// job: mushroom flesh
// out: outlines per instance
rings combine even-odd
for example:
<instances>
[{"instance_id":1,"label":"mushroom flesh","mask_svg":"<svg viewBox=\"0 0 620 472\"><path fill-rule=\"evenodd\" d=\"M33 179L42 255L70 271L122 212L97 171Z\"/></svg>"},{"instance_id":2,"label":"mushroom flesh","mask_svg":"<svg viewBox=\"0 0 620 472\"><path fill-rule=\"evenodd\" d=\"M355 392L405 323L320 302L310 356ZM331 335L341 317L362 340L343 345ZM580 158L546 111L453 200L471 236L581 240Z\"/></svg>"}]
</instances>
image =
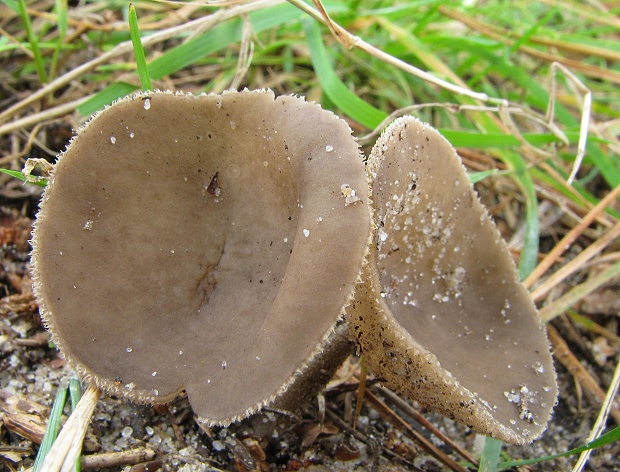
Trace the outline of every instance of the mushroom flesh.
<instances>
[{"instance_id":1,"label":"mushroom flesh","mask_svg":"<svg viewBox=\"0 0 620 472\"><path fill-rule=\"evenodd\" d=\"M388 127L375 145L367 165L376 226L368 261L363 270L364 285L358 289L347 316L351 332L372 371L391 388L419 401L423 405L461 422L484 434L513 443L529 443L544 431L557 395L555 374L544 328L526 290L517 278L515 267L505 244L487 212L478 199L454 149L436 130L412 117L402 117Z\"/></svg>"},{"instance_id":2,"label":"mushroom flesh","mask_svg":"<svg viewBox=\"0 0 620 472\"><path fill-rule=\"evenodd\" d=\"M44 194L33 235L33 273L35 292L53 339L72 366L104 390L139 402L164 403L185 390L194 411L209 424L225 424L243 417L280 398L295 403L288 392L307 393L300 383L307 373L313 382L328 379L332 369L349 353L348 342L338 342L336 326L351 295L367 248L370 226L367 180L359 150L347 124L330 112L293 95L275 98L271 90L198 96L166 92L139 93L107 107L84 125L59 159ZM347 200L342 188L352 189L354 200Z\"/></svg>"}]
</instances>

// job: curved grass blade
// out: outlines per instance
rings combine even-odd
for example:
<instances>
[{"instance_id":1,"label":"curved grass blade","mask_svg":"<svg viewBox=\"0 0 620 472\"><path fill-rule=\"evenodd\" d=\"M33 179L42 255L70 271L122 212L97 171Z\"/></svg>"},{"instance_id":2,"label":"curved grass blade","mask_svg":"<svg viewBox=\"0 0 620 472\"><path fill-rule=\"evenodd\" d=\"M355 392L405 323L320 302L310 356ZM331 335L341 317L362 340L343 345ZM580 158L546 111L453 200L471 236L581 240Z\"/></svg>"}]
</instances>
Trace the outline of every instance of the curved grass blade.
<instances>
[{"instance_id":1,"label":"curved grass blade","mask_svg":"<svg viewBox=\"0 0 620 472\"><path fill-rule=\"evenodd\" d=\"M620 439L620 426L616 426L613 430L609 431L595 440L574 449L565 452L533 459L514 461L500 462L498 465L499 470L503 470L515 467L525 466L572 455L580 454L585 451L598 448Z\"/></svg>"},{"instance_id":2,"label":"curved grass blade","mask_svg":"<svg viewBox=\"0 0 620 472\"><path fill-rule=\"evenodd\" d=\"M387 114L370 105L353 93L340 79L336 74L331 65L321 37L320 27L317 22L311 19L303 19L302 22L314 68L325 93L330 100L347 115L359 123L368 128L372 129L379 125L387 116Z\"/></svg>"},{"instance_id":3,"label":"curved grass blade","mask_svg":"<svg viewBox=\"0 0 620 472\"><path fill-rule=\"evenodd\" d=\"M46 180L35 181L31 181L26 178L20 171L16 171L7 169L1 169L0 167L0 172L11 176L20 180L25 183L30 183L41 187L45 187L46 185Z\"/></svg>"}]
</instances>

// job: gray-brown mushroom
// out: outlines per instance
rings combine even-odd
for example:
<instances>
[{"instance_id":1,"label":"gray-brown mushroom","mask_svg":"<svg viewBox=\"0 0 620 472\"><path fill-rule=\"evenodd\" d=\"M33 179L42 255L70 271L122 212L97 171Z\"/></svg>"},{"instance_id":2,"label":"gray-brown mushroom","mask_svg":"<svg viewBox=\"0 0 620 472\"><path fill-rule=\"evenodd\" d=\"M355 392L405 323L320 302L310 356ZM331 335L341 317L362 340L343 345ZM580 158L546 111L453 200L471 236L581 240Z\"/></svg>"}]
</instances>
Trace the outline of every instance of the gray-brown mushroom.
<instances>
[{"instance_id":1,"label":"gray-brown mushroom","mask_svg":"<svg viewBox=\"0 0 620 472\"><path fill-rule=\"evenodd\" d=\"M423 405L461 422L484 434L512 443L529 443L544 431L557 395L555 374L544 329L526 290L520 283L506 246L486 211L479 201L453 148L437 131L411 117L404 117L392 124L375 144L367 168L371 183L375 229L371 252L363 271L364 285L356 291L356 299L348 311L351 332L366 359L370 369L391 388L419 401Z\"/></svg>"},{"instance_id":2,"label":"gray-brown mushroom","mask_svg":"<svg viewBox=\"0 0 620 472\"><path fill-rule=\"evenodd\" d=\"M270 90L202 96L156 92L138 94L108 107L84 125L57 163L43 198L33 237L33 272L36 296L55 343L74 367L104 390L142 402L166 403L185 390L194 411L208 423L226 424L293 392L295 398L308 390L299 387L301 380L323 381L348 351L346 343L334 343L337 323L351 295L367 246L370 224L367 181L359 151L346 123L320 107L293 96L274 97Z\"/></svg>"}]
</instances>

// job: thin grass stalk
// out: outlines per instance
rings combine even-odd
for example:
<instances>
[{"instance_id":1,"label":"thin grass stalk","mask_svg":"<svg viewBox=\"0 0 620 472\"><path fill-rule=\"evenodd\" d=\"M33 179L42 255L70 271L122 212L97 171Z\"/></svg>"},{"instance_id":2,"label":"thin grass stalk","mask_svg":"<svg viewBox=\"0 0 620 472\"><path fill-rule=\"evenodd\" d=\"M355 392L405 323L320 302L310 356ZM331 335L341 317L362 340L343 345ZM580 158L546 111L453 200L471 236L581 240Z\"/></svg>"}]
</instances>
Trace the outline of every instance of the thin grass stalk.
<instances>
[{"instance_id":1,"label":"thin grass stalk","mask_svg":"<svg viewBox=\"0 0 620 472\"><path fill-rule=\"evenodd\" d=\"M57 27L58 35L49 68L49 77L51 78L55 77L57 71L58 61L61 49L66 36L68 25L68 0L55 0L55 7L57 18Z\"/></svg>"},{"instance_id":2,"label":"thin grass stalk","mask_svg":"<svg viewBox=\"0 0 620 472\"><path fill-rule=\"evenodd\" d=\"M43 83L47 82L47 76L42 56L39 48L38 41L33 31L31 22L27 10L27 6L25 0L18 0L19 10L23 25L34 56L34 63L40 82Z\"/></svg>"},{"instance_id":3,"label":"thin grass stalk","mask_svg":"<svg viewBox=\"0 0 620 472\"><path fill-rule=\"evenodd\" d=\"M581 446L562 453L547 456L539 458L505 462L500 462L498 469L503 470L535 464L568 456L579 454L584 451L595 449L616 441L620 439L620 426L617 427L601 436L597 439L593 441Z\"/></svg>"}]
</instances>

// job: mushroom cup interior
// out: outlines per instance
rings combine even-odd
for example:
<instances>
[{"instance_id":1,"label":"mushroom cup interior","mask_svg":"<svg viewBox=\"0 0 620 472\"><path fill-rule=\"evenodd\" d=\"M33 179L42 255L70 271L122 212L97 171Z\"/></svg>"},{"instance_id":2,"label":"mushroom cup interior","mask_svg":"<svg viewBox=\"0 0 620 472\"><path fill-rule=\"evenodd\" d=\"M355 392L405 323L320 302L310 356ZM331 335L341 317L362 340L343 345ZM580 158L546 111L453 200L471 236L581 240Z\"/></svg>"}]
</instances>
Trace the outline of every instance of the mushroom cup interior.
<instances>
[{"instance_id":1,"label":"mushroom cup interior","mask_svg":"<svg viewBox=\"0 0 620 472\"><path fill-rule=\"evenodd\" d=\"M348 313L352 337L357 341L371 369L392 388L482 433L513 443L530 442L544 431L557 395L554 369L545 332L526 290L518 280L513 262L505 244L486 211L479 201L453 148L437 131L411 117L403 117L389 127L375 145L367 166L370 179L376 229L368 264L364 268L365 285L357 291L356 298Z\"/></svg>"},{"instance_id":2,"label":"mushroom cup interior","mask_svg":"<svg viewBox=\"0 0 620 472\"><path fill-rule=\"evenodd\" d=\"M299 379L313 358L320 356L353 290L367 246L370 224L367 180L359 150L346 123L320 107L293 96L275 97L270 91L198 96L158 92L139 94L107 107L83 127L59 160L44 195L33 237L33 269L35 292L54 340L72 364L106 390L143 402L167 402L185 390L195 412L208 422L223 424L236 420L273 401ZM342 188L354 189L356 199L347 199Z\"/></svg>"}]
</instances>

